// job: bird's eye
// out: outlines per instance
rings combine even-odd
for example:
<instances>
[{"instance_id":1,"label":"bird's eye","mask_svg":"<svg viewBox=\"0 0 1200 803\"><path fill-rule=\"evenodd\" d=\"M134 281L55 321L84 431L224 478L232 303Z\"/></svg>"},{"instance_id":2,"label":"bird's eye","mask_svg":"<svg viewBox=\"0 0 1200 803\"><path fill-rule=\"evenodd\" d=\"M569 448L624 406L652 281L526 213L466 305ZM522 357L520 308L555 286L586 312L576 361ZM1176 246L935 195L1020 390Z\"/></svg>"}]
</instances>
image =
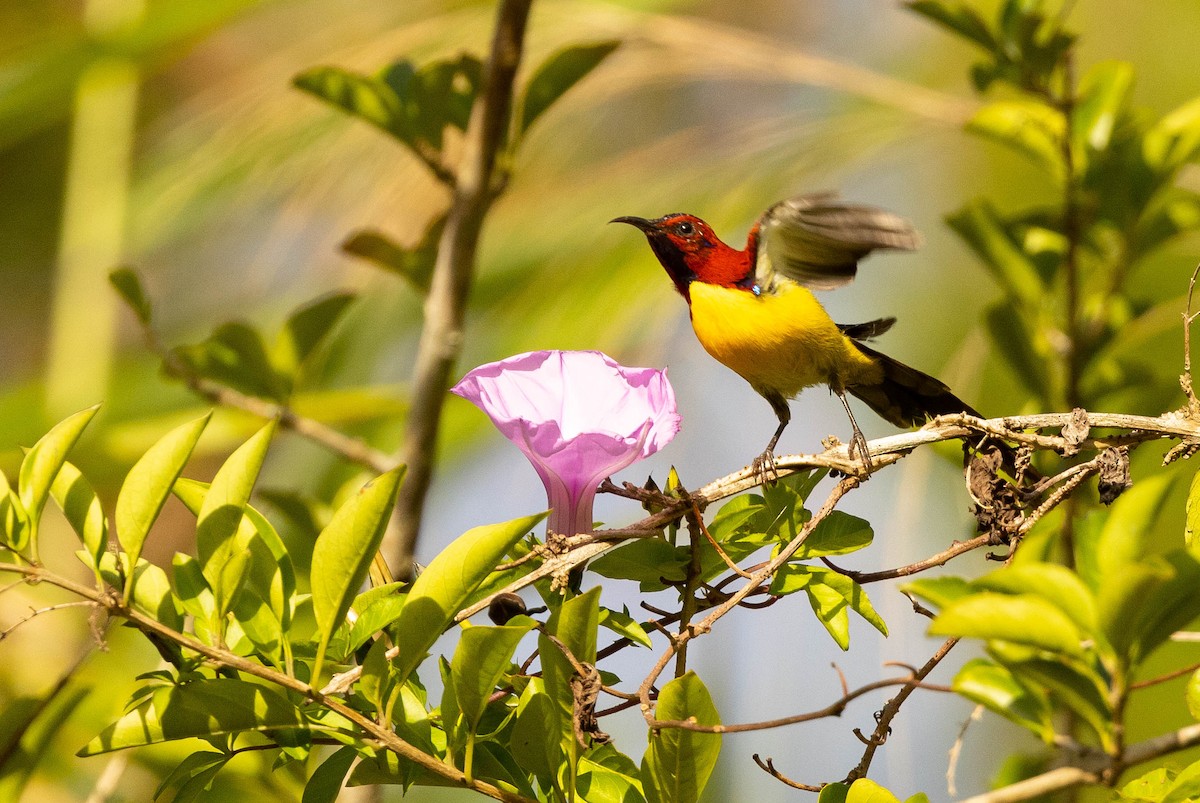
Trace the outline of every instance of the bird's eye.
<instances>
[{"instance_id":1,"label":"bird's eye","mask_svg":"<svg viewBox=\"0 0 1200 803\"><path fill-rule=\"evenodd\" d=\"M694 233L694 227L692 223L687 221L684 221L676 224L675 229L678 234L686 236Z\"/></svg>"}]
</instances>

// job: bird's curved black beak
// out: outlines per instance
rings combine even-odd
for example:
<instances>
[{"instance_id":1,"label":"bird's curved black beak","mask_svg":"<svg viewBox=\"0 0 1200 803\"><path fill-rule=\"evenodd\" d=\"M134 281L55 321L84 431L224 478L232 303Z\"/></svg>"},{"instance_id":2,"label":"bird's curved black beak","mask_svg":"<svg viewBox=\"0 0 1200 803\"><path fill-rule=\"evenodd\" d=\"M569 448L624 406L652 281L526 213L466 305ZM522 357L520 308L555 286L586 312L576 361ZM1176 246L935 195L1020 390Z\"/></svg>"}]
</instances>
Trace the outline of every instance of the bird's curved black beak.
<instances>
[{"instance_id":1,"label":"bird's curved black beak","mask_svg":"<svg viewBox=\"0 0 1200 803\"><path fill-rule=\"evenodd\" d=\"M648 233L654 231L655 227L654 221L634 216L622 216L610 220L609 223L625 223L634 226L644 232Z\"/></svg>"}]
</instances>

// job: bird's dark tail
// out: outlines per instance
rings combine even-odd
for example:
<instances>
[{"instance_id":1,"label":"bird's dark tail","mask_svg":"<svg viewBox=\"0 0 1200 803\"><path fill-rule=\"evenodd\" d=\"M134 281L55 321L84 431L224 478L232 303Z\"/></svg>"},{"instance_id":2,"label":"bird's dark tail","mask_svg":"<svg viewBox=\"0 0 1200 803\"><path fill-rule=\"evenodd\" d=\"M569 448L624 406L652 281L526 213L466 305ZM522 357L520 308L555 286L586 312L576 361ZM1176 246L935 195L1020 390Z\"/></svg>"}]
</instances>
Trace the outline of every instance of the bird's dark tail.
<instances>
[{"instance_id":1,"label":"bird's dark tail","mask_svg":"<svg viewBox=\"0 0 1200 803\"><path fill-rule=\"evenodd\" d=\"M864 402L880 416L894 425L905 428L923 425L928 418L946 414L962 413L982 417L977 411L953 394L947 385L935 378L901 363L856 341L855 346L882 367L884 377L881 383L868 385L864 384L847 386L847 391Z\"/></svg>"}]
</instances>

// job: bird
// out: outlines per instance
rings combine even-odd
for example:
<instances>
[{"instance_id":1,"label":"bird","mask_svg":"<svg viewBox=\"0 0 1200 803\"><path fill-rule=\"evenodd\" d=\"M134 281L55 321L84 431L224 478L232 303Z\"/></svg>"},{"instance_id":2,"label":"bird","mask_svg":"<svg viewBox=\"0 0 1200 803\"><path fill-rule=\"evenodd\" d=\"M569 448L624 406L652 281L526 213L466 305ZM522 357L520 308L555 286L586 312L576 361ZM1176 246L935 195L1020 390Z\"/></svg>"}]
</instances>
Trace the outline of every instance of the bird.
<instances>
[{"instance_id":1,"label":"bird","mask_svg":"<svg viewBox=\"0 0 1200 803\"><path fill-rule=\"evenodd\" d=\"M753 467L763 475L775 471L775 449L792 416L788 401L810 386L826 384L842 403L854 432L847 455L858 455L868 473L871 467L868 446L845 394L855 396L886 421L903 428L918 426L937 415L959 413L980 416L939 380L865 345L891 328L897 319L891 316L856 324L836 324L813 292L836 289L854 280L859 261L875 250L917 250L920 236L908 220L879 208L842 202L834 192L798 195L768 207L750 229L745 247L739 250L722 242L706 222L692 214L674 213L655 219L623 215L609 222L629 224L643 231L656 257L689 307L692 326L699 342L711 356L741 376L770 404L779 425Z\"/></svg>"}]
</instances>

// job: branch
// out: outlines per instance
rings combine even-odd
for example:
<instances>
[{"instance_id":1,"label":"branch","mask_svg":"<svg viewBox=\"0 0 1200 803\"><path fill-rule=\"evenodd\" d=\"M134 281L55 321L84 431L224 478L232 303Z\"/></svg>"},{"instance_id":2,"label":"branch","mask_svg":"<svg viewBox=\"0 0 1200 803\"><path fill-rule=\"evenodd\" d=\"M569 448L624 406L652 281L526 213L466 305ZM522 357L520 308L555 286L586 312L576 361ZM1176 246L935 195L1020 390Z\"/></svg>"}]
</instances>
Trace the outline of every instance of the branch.
<instances>
[{"instance_id":1,"label":"branch","mask_svg":"<svg viewBox=\"0 0 1200 803\"><path fill-rule=\"evenodd\" d=\"M216 663L253 676L297 693L317 704L334 711L352 722L379 742L381 746L400 757L412 762L458 786L466 787L495 799L515 803L533 803L529 799L479 780L469 780L464 773L406 742L394 732L336 699L327 696L300 680L222 649L210 646L187 634L176 631L148 616L123 604L118 593L79 584L38 567L0 564L0 571L22 575L28 583L43 582L60 588L104 607L111 615L123 618L145 633L165 638Z\"/></svg>"},{"instance_id":2,"label":"branch","mask_svg":"<svg viewBox=\"0 0 1200 803\"><path fill-rule=\"evenodd\" d=\"M412 377L413 398L406 426L402 462L408 466L406 480L400 491L398 505L399 544L392 544L393 562L401 575L408 573L420 527L426 494L431 481L441 414L452 371L462 346L465 311L475 272L477 247L486 213L495 197L491 190L496 159L509 118L515 74L520 63L525 28L532 0L505 0L500 5L482 90L473 108L463 144L463 154L455 182L451 204L439 244L429 292L424 303L424 321Z\"/></svg>"},{"instance_id":3,"label":"branch","mask_svg":"<svg viewBox=\"0 0 1200 803\"><path fill-rule=\"evenodd\" d=\"M958 642L959 638L950 638L945 641L923 666L915 672L907 683L894 697L890 699L876 718L877 726L871 737L866 740L866 750L858 765L846 776L845 783L851 783L855 780L866 776L877 748L886 742L891 729L890 725L903 704L912 693Z\"/></svg>"},{"instance_id":4,"label":"branch","mask_svg":"<svg viewBox=\"0 0 1200 803\"><path fill-rule=\"evenodd\" d=\"M1193 724L1172 732L1141 742L1126 749L1121 760L1105 762L1103 757L1090 754L1086 760L1078 765L1061 767L991 792L969 798L962 803L1016 803L1056 791L1086 784L1099 784L1103 773L1115 778L1128 768L1166 755L1200 745L1200 724Z\"/></svg>"}]
</instances>

